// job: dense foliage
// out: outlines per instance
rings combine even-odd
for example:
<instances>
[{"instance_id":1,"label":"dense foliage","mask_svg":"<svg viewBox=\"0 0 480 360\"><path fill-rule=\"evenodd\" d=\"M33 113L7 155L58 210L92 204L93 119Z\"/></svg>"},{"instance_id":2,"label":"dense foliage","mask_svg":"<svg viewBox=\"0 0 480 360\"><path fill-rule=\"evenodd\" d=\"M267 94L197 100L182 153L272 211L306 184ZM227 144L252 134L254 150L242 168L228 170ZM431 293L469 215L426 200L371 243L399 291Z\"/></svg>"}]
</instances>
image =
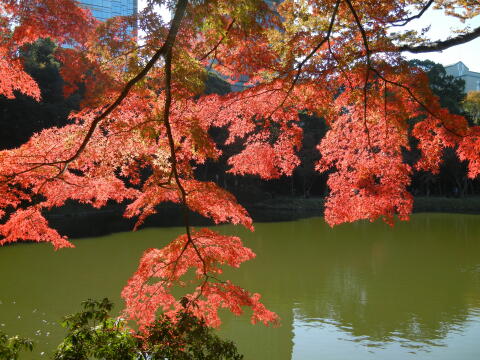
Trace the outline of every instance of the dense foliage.
<instances>
[{"instance_id":1,"label":"dense foliage","mask_svg":"<svg viewBox=\"0 0 480 360\"><path fill-rule=\"evenodd\" d=\"M83 311L66 317L62 325L68 330L67 334L64 340L58 347L54 355L54 360L81 360L94 359L117 360L162 360L167 359L190 360L238 360L243 358L237 351L235 346L232 342L223 340L216 335L200 320L185 311L179 312L173 320L161 314L150 326L147 337L142 338L135 336L124 319L111 317L110 313L113 305L107 298L101 301L91 300L83 302Z\"/></svg>"},{"instance_id":2,"label":"dense foliage","mask_svg":"<svg viewBox=\"0 0 480 360\"><path fill-rule=\"evenodd\" d=\"M207 161L196 168L196 177L204 181L213 181L232 192L241 202L252 203L278 196L324 196L327 192L326 181L328 176L315 170L315 163L320 159L320 153L316 150L317 145L325 135L328 127L324 119L301 112L299 124L304 134L301 148L297 154L301 162L290 177L283 176L278 179L265 180L254 176L238 176L228 173L228 159L240 151L244 144L240 141L230 145L224 145L226 130L215 128L208 131L215 143L221 150L222 154L216 161ZM38 102L19 93L15 99L0 98L0 102L4 107L1 128L0 148L8 148L20 146L36 132L54 125L61 126L69 122L68 113L80 105L81 93L76 94L67 98L63 98L63 81L59 73L60 63L53 57L56 47L49 39L41 39L25 47L21 53L26 65L26 72L37 81L42 94L47 94ZM468 178L465 164L459 161L454 152L448 149L443 157L444 161L438 175L414 171L413 180L408 190L417 195L435 195L448 196L480 193L478 181ZM454 113L461 113L464 109L471 121L476 122L476 109L475 92L465 95L463 80L447 75L442 65L431 61L409 60L410 67L423 69L428 76L430 88L439 97L440 103ZM206 80L204 93L224 95L232 91L231 86L211 71ZM410 136L410 141L413 151L411 158L416 161L418 156L415 139Z\"/></svg>"},{"instance_id":3,"label":"dense foliage","mask_svg":"<svg viewBox=\"0 0 480 360\"><path fill-rule=\"evenodd\" d=\"M100 301L90 299L82 303L83 311L67 316L63 319L62 325L67 331L66 336L53 355L53 360L87 360L91 359L116 360L162 360L166 359L187 360L239 360L244 358L239 354L233 342L221 339L201 320L193 316L187 311L180 311L173 320L162 314L151 324L147 336L142 337L136 336L134 331L128 326L127 321L121 318L115 318L110 315L113 305L107 298ZM16 336L10 337L0 331L0 360L20 360L22 351L33 351L34 341Z\"/></svg>"},{"instance_id":4,"label":"dense foliage","mask_svg":"<svg viewBox=\"0 0 480 360\"><path fill-rule=\"evenodd\" d=\"M161 204L168 201L180 204L184 209L185 233L161 249L146 249L137 270L121 293L126 302L125 317L138 321L140 333L148 334L159 310L172 320L185 308L209 326L219 326L218 310L225 307L237 315L250 306L252 323L277 324L277 315L265 308L258 295L220 278L224 266L238 267L256 255L237 238L208 229L191 229L188 210L194 211L219 223L229 222L254 230L251 218L233 195L212 181L201 181L196 170L204 163L216 161L225 153L213 139L214 128L224 132L224 145L242 144L236 153L228 155L228 173L272 179L291 175L303 160L299 158L306 121L321 118L329 128L316 147L321 154L314 169L328 174L325 219L331 225L363 219L387 221L408 220L414 200L409 190L414 170L439 173L445 147L451 149L468 168L468 177L475 178L480 172L480 127L470 125L464 117L444 107L430 87L423 67L411 67L401 53L438 51L480 37L480 28L463 30L448 40L431 42L421 33L403 30L403 26L422 16L429 7L445 10L445 15L468 19L480 14L479 2L467 0L398 0L385 2L353 0L288 0L270 5L261 0L150 0L140 14L99 23L71 0L2 0L0 11L0 94L11 100L21 93L39 101L42 95L35 79L26 72L20 49L27 44L48 37L59 45L54 55L62 65L59 72L65 82L64 95L69 96L81 90L83 99L79 110L71 113L69 124L42 130L18 148L0 152L0 214L5 220L0 227L1 245L23 240L47 241L57 249L74 245L49 225L43 213L73 200L99 208L112 201L129 203L124 216L137 219L137 227ZM209 69L232 83L247 79L237 92L205 94L204 87ZM410 136L416 137L418 156L411 163L403 155L411 149ZM155 9L161 4L171 10L172 19L167 23ZM185 305L171 293L177 285L191 290L182 295ZM137 24L141 40L135 36Z\"/></svg>"},{"instance_id":5,"label":"dense foliage","mask_svg":"<svg viewBox=\"0 0 480 360\"><path fill-rule=\"evenodd\" d=\"M475 91L468 93L463 103L463 107L465 111L469 116L474 123L477 124L480 122L480 91Z\"/></svg>"},{"instance_id":6,"label":"dense foliage","mask_svg":"<svg viewBox=\"0 0 480 360\"><path fill-rule=\"evenodd\" d=\"M9 360L15 360L19 359L20 353L23 351L33 351L33 342L29 339L23 338L16 336L10 337L0 331L0 359Z\"/></svg>"}]
</instances>

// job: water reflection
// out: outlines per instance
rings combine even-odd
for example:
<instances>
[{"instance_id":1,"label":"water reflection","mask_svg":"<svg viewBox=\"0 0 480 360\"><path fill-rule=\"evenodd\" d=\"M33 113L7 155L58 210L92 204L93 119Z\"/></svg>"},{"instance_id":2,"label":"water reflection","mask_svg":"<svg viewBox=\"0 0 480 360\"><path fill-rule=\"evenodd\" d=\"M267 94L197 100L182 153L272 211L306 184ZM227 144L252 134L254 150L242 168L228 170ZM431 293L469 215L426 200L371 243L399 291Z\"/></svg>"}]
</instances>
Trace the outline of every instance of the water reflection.
<instances>
[{"instance_id":1,"label":"water reflection","mask_svg":"<svg viewBox=\"0 0 480 360\"><path fill-rule=\"evenodd\" d=\"M292 345L279 358L317 359L346 358L338 355L349 349L353 351L352 344L369 354L368 359L375 358L370 352L378 353L380 359L385 351L406 355L416 354L416 358L423 359L434 348L448 347L467 333L474 333L480 338L479 314L480 304L480 279L478 269L480 262L480 249L478 216L439 215L416 215L410 223L399 224L393 229L381 223L358 223L330 229L318 218L289 223L258 225L254 241L248 243L260 254L257 262L246 265L243 274L250 288L261 290L265 297L272 300L283 320L283 329L277 333L277 343ZM465 351L471 351L474 360L480 357L480 346L473 341ZM316 349L316 355L306 355L301 350ZM256 346L248 346L250 356L254 359ZM235 324L227 335L235 336ZM278 358L270 354L263 358ZM388 359L395 357L390 353Z\"/></svg>"},{"instance_id":2,"label":"water reflection","mask_svg":"<svg viewBox=\"0 0 480 360\"><path fill-rule=\"evenodd\" d=\"M220 227L221 231L238 234L258 254L258 258L225 275L240 285L262 294L267 305L282 317L282 326L274 329L250 325L248 316L237 318L226 314L221 333L237 342L248 359L302 360L317 359L329 360L338 359L449 359L476 360L480 358L480 224L478 216L433 214L413 216L412 222L399 224L393 229L381 223L357 223L330 229L320 218L290 222L257 224L254 234L230 226ZM61 315L79 310L79 301L87 298L108 296L119 304L118 296L127 278L135 269L139 256L145 248L162 245L182 230L172 228L111 235L100 239L76 240L77 249L54 253L48 246L28 245L0 248L0 322L1 330L39 338L40 351L49 351L63 334L56 323Z\"/></svg>"},{"instance_id":3,"label":"water reflection","mask_svg":"<svg viewBox=\"0 0 480 360\"><path fill-rule=\"evenodd\" d=\"M459 332L453 331L441 342L418 342L398 337L391 337L388 342L373 342L368 336L357 337L352 334L349 328L337 323L321 320L304 322L302 318L294 318L294 345L292 359L344 359L353 358L357 360L380 359L398 360L405 359L461 359L478 359L478 337L480 333L480 323L476 321L467 321L463 330Z\"/></svg>"}]
</instances>

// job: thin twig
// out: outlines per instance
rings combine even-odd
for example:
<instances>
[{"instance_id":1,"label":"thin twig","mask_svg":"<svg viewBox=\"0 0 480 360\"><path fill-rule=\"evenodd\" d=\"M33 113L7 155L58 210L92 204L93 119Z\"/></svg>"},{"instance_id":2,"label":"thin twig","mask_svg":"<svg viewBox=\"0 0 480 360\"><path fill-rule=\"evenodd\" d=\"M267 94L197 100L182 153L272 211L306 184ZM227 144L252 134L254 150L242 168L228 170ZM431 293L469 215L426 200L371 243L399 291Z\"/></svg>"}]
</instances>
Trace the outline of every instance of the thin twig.
<instances>
[{"instance_id":1,"label":"thin twig","mask_svg":"<svg viewBox=\"0 0 480 360\"><path fill-rule=\"evenodd\" d=\"M443 126L447 131L460 138L464 138L466 136L456 133L454 130L450 129L443 124L443 119L429 109L429 107L422 102L413 92L409 87L400 83L390 80L386 78L376 69L372 67L371 70L377 74L377 76L385 82L393 85L399 87L408 93L413 100L417 103L429 114L433 117L441 121Z\"/></svg>"},{"instance_id":2,"label":"thin twig","mask_svg":"<svg viewBox=\"0 0 480 360\"><path fill-rule=\"evenodd\" d=\"M207 53L199 59L199 61L203 61L204 60L218 49L218 48L227 36L230 31L232 28L235 22L235 18L234 17L226 29L225 33L213 48Z\"/></svg>"},{"instance_id":3,"label":"thin twig","mask_svg":"<svg viewBox=\"0 0 480 360\"><path fill-rule=\"evenodd\" d=\"M370 149L372 149L370 134L368 127L367 120L368 95L368 83L370 75L371 61L371 53L366 32L355 9L352 4L350 0L345 0L353 16L361 34L363 40L363 44L365 48L366 55L367 68L366 72L364 85L363 89L364 97L364 125L368 143Z\"/></svg>"},{"instance_id":4,"label":"thin twig","mask_svg":"<svg viewBox=\"0 0 480 360\"><path fill-rule=\"evenodd\" d=\"M334 25L336 17L341 0L337 0L332 14L327 32L325 36L298 65L296 74L281 103L276 107L272 111L267 118L271 118L275 112L283 106L293 90L300 77L302 70L304 66L310 58L314 56L319 49L328 41L331 35Z\"/></svg>"},{"instance_id":5,"label":"thin twig","mask_svg":"<svg viewBox=\"0 0 480 360\"><path fill-rule=\"evenodd\" d=\"M430 7L434 2L434 0L429 0L427 4L422 8L420 12L413 16L409 17L405 19L399 19L392 22L392 26L401 27L406 25L410 22L415 19L419 19Z\"/></svg>"}]
</instances>

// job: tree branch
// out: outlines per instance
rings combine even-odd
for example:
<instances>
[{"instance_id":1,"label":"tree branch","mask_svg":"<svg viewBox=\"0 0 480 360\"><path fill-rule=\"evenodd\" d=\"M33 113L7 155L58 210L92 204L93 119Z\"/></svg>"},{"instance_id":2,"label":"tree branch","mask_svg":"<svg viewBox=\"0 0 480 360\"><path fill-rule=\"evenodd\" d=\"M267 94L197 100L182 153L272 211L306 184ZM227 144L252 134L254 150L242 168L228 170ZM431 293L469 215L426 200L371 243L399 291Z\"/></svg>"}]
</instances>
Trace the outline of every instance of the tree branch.
<instances>
[{"instance_id":1,"label":"tree branch","mask_svg":"<svg viewBox=\"0 0 480 360\"><path fill-rule=\"evenodd\" d=\"M230 31L232 28L235 22L235 19L232 19L225 32L225 33L213 48L207 53L199 59L199 61L203 61L204 60L218 49L218 48L227 36Z\"/></svg>"},{"instance_id":2,"label":"tree branch","mask_svg":"<svg viewBox=\"0 0 480 360\"><path fill-rule=\"evenodd\" d=\"M303 67L310 58L329 40L333 29L336 17L341 0L337 0L331 17L329 26L327 32L325 36L305 58L300 63L297 67L297 71L295 76L281 103L269 114L268 118L271 118L275 112L283 106L293 90L300 77Z\"/></svg>"},{"instance_id":3,"label":"tree branch","mask_svg":"<svg viewBox=\"0 0 480 360\"><path fill-rule=\"evenodd\" d=\"M418 98L408 86L402 84L395 81L390 80L384 77L378 70L371 66L371 70L381 79L387 84L387 83L398 87L402 89L407 92L414 101L418 104L430 115L436 119L441 121L444 128L452 134L462 139L464 136L445 126L443 119L436 114L424 103Z\"/></svg>"},{"instance_id":4,"label":"tree branch","mask_svg":"<svg viewBox=\"0 0 480 360\"><path fill-rule=\"evenodd\" d=\"M178 162L177 160L175 143L170 122L170 113L172 101L172 83L172 62L173 52L172 46L175 40L175 37L173 37L171 44L166 50L164 57L165 61L165 101L163 118L163 122L165 126L170 152L170 158L172 174L179 191L183 209L184 225L187 237L187 244L186 242L183 252L187 247L189 243L192 246L203 266L203 273L206 282L208 278L206 263L192 237L189 216L189 210L187 200L187 193L181 181L179 172L178 171ZM179 3L183 1L187 4L188 0L180 0Z\"/></svg>"},{"instance_id":5,"label":"tree branch","mask_svg":"<svg viewBox=\"0 0 480 360\"><path fill-rule=\"evenodd\" d=\"M417 53L435 52L444 50L454 46L466 43L480 37L480 26L471 31L446 40L438 40L433 42L420 45L404 45L394 48L393 51Z\"/></svg>"},{"instance_id":6,"label":"tree branch","mask_svg":"<svg viewBox=\"0 0 480 360\"><path fill-rule=\"evenodd\" d=\"M407 25L410 22L415 19L417 19L421 17L430 7L434 2L434 0L429 0L428 2L422 9L419 13L415 15L405 19L402 19L396 20L392 22L392 26L399 26L399 27Z\"/></svg>"},{"instance_id":7,"label":"tree branch","mask_svg":"<svg viewBox=\"0 0 480 360\"><path fill-rule=\"evenodd\" d=\"M364 84L363 90L364 96L364 126L367 137L368 144L370 149L372 149L370 134L367 122L368 98L368 83L370 75L371 61L371 52L368 41L368 37L364 28L357 13L350 0L345 0L353 16L361 34L363 42L365 48L367 67Z\"/></svg>"},{"instance_id":8,"label":"tree branch","mask_svg":"<svg viewBox=\"0 0 480 360\"><path fill-rule=\"evenodd\" d=\"M331 35L340 3L342 1L338 0L337 0L331 17L329 26L326 35L305 58L298 66L296 75L293 81L289 90L289 92L292 90L299 78L303 67L306 63L329 39Z\"/></svg>"}]
</instances>

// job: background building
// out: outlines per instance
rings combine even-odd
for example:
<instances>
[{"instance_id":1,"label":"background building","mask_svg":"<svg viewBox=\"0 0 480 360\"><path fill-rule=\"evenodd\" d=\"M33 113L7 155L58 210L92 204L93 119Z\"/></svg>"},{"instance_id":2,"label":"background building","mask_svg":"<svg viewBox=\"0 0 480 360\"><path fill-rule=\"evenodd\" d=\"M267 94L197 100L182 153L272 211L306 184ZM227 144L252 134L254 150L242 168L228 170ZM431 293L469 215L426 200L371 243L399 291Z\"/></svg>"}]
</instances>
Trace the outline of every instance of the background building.
<instances>
[{"instance_id":1,"label":"background building","mask_svg":"<svg viewBox=\"0 0 480 360\"><path fill-rule=\"evenodd\" d=\"M446 73L457 78L462 78L465 82L465 93L473 91L480 91L480 73L471 71L469 69L463 62L460 61L451 65L445 66Z\"/></svg>"},{"instance_id":2,"label":"background building","mask_svg":"<svg viewBox=\"0 0 480 360\"><path fill-rule=\"evenodd\" d=\"M120 16L127 16L132 15L137 13L138 7L137 0L80 0L79 2L82 7L89 8L97 19L104 21L111 17Z\"/></svg>"}]
</instances>

